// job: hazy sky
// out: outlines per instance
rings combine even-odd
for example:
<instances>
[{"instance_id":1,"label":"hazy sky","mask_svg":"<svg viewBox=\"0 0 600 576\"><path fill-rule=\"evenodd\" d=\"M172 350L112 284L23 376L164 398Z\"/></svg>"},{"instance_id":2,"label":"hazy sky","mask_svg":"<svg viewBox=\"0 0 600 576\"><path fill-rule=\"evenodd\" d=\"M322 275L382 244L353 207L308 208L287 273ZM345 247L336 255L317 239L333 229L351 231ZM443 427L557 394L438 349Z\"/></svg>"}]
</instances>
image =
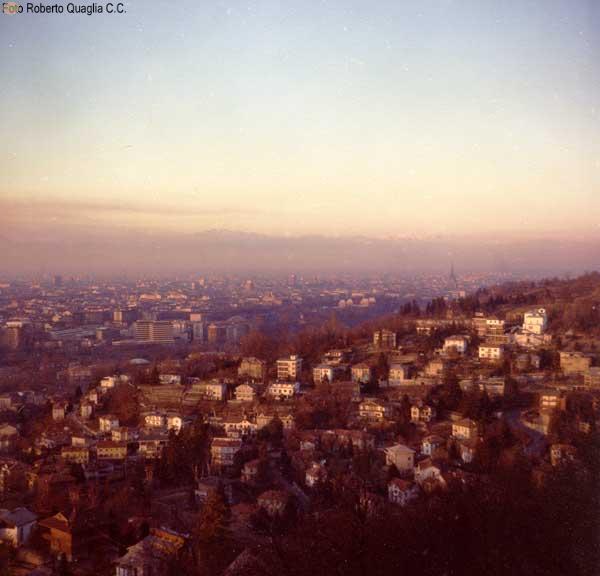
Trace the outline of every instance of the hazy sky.
<instances>
[{"instance_id":1,"label":"hazy sky","mask_svg":"<svg viewBox=\"0 0 600 576\"><path fill-rule=\"evenodd\" d=\"M0 149L0 235L71 232L120 228L192 232L216 227L261 232L389 235L513 231L529 234L600 231L600 1L502 0L255 1L147 0L126 3L126 15L0 15Z\"/></svg>"}]
</instances>

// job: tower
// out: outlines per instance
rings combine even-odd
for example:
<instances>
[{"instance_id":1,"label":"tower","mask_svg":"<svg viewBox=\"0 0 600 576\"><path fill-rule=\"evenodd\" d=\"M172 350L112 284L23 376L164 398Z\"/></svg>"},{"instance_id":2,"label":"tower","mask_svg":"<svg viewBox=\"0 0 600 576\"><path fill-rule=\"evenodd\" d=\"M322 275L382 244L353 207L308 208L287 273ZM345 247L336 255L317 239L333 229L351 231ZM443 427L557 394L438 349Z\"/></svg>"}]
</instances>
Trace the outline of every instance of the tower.
<instances>
[{"instance_id":1,"label":"tower","mask_svg":"<svg viewBox=\"0 0 600 576\"><path fill-rule=\"evenodd\" d=\"M454 265L452 261L451 265L449 277L449 282L453 288L458 288L458 283L454 268Z\"/></svg>"}]
</instances>

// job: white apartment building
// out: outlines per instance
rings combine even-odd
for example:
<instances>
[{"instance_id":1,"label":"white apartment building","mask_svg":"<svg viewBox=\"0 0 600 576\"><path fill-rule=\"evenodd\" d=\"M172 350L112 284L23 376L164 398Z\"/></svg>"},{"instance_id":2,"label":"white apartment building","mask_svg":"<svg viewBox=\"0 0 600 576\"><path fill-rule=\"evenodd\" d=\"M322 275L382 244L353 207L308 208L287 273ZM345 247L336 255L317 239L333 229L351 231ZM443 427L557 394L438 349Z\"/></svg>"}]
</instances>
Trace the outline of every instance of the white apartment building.
<instances>
[{"instance_id":1,"label":"white apartment building","mask_svg":"<svg viewBox=\"0 0 600 576\"><path fill-rule=\"evenodd\" d=\"M334 381L335 369L333 366L328 364L319 364L313 368L313 379L315 383L321 383L325 381L330 382Z\"/></svg>"},{"instance_id":2,"label":"white apartment building","mask_svg":"<svg viewBox=\"0 0 600 576\"><path fill-rule=\"evenodd\" d=\"M483 360L494 361L499 361L503 359L504 353L503 347L499 345L480 345L478 351L479 359Z\"/></svg>"},{"instance_id":3,"label":"white apartment building","mask_svg":"<svg viewBox=\"0 0 600 576\"><path fill-rule=\"evenodd\" d=\"M173 324L169 321L141 321L139 320L134 323L134 336L135 340L147 342L157 342L166 344L174 342Z\"/></svg>"},{"instance_id":4,"label":"white apartment building","mask_svg":"<svg viewBox=\"0 0 600 576\"><path fill-rule=\"evenodd\" d=\"M145 415L144 420L145 426L153 428L160 428L164 427L166 423L166 419L164 414L155 412L151 413Z\"/></svg>"},{"instance_id":5,"label":"white apartment building","mask_svg":"<svg viewBox=\"0 0 600 576\"><path fill-rule=\"evenodd\" d=\"M482 337L489 335L494 335L503 334L505 329L505 321L501 319L491 317L487 317L482 313L477 313L472 321L474 327L478 335Z\"/></svg>"},{"instance_id":6,"label":"white apartment building","mask_svg":"<svg viewBox=\"0 0 600 576\"><path fill-rule=\"evenodd\" d=\"M281 381L298 381L302 370L302 359L294 354L286 358L277 359L277 379Z\"/></svg>"},{"instance_id":7,"label":"white apartment building","mask_svg":"<svg viewBox=\"0 0 600 576\"><path fill-rule=\"evenodd\" d=\"M525 313L522 327L526 331L531 333L540 335L545 332L547 325L547 314L545 308L540 308Z\"/></svg>"},{"instance_id":8,"label":"white apartment building","mask_svg":"<svg viewBox=\"0 0 600 576\"><path fill-rule=\"evenodd\" d=\"M556 409L564 409L566 406L566 397L558 390L547 390L540 393L539 400L539 407L541 411L546 412L551 412Z\"/></svg>"}]
</instances>

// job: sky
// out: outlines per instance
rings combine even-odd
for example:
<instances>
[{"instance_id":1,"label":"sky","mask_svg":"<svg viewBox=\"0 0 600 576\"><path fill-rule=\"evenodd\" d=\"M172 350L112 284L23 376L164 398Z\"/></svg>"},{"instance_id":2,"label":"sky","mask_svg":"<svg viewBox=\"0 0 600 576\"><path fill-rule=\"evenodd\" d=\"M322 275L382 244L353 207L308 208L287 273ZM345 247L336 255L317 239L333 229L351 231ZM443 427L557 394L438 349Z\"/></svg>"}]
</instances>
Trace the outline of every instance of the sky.
<instances>
[{"instance_id":1,"label":"sky","mask_svg":"<svg viewBox=\"0 0 600 576\"><path fill-rule=\"evenodd\" d=\"M126 15L0 14L0 237L75 240L90 233L113 234L139 232L174 235L221 228L275 235L359 235L386 237L452 235L571 236L600 235L600 3L594 0L384 0L176 1L126 1Z\"/></svg>"}]
</instances>

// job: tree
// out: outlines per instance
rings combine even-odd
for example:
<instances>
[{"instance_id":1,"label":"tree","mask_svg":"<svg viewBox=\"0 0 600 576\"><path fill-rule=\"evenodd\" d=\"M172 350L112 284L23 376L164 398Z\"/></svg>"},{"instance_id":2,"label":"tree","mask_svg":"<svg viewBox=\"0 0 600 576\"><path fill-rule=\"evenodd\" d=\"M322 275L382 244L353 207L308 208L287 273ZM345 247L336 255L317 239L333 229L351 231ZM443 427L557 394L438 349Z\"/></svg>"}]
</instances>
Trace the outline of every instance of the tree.
<instances>
[{"instance_id":1,"label":"tree","mask_svg":"<svg viewBox=\"0 0 600 576\"><path fill-rule=\"evenodd\" d=\"M13 550L5 543L3 541L0 545L0 576L11 576L12 572L10 566L10 562L11 558L14 554Z\"/></svg>"},{"instance_id":2,"label":"tree","mask_svg":"<svg viewBox=\"0 0 600 576\"><path fill-rule=\"evenodd\" d=\"M120 423L130 426L137 425L139 418L139 405L136 388L128 383L120 383L113 389L109 398L108 405L110 412L116 415L119 419Z\"/></svg>"},{"instance_id":3,"label":"tree","mask_svg":"<svg viewBox=\"0 0 600 576\"><path fill-rule=\"evenodd\" d=\"M56 572L58 576L70 576L72 572L71 572L70 568L69 563L65 555L66 554L61 554L60 558L59 558L57 567Z\"/></svg>"},{"instance_id":4,"label":"tree","mask_svg":"<svg viewBox=\"0 0 600 576\"><path fill-rule=\"evenodd\" d=\"M253 330L241 338L240 347L243 356L251 356L271 361L273 360L276 354L276 343L262 332L255 330Z\"/></svg>"},{"instance_id":5,"label":"tree","mask_svg":"<svg viewBox=\"0 0 600 576\"><path fill-rule=\"evenodd\" d=\"M192 551L197 574L210 576L220 573L231 560L232 552L231 539L228 528L229 514L229 508L221 488L210 494L202 508L199 516L199 520L192 534Z\"/></svg>"},{"instance_id":6,"label":"tree","mask_svg":"<svg viewBox=\"0 0 600 576\"><path fill-rule=\"evenodd\" d=\"M386 356L382 351L378 357L377 364L375 370L377 380L378 379L387 379L389 372L389 364Z\"/></svg>"},{"instance_id":7,"label":"tree","mask_svg":"<svg viewBox=\"0 0 600 576\"><path fill-rule=\"evenodd\" d=\"M276 414L275 417L270 420L268 424L261 429L258 433L258 439L262 440L266 440L272 443L275 447L279 447L282 445L283 435L283 424L280 418Z\"/></svg>"},{"instance_id":8,"label":"tree","mask_svg":"<svg viewBox=\"0 0 600 576\"><path fill-rule=\"evenodd\" d=\"M160 372L157 366L158 365L154 365L148 375L148 379L147 383L151 385L159 385L160 383Z\"/></svg>"},{"instance_id":9,"label":"tree","mask_svg":"<svg viewBox=\"0 0 600 576\"><path fill-rule=\"evenodd\" d=\"M200 420L193 425L185 427L177 434L174 430L170 431L168 442L162 452L156 468L157 475L164 484L177 486L191 483L196 476L196 472L205 468L208 457L209 438L208 425Z\"/></svg>"},{"instance_id":10,"label":"tree","mask_svg":"<svg viewBox=\"0 0 600 576\"><path fill-rule=\"evenodd\" d=\"M440 407L445 410L452 411L457 409L463 396L459 383L458 377L454 371L451 370L445 373L443 385L435 391L439 398Z\"/></svg>"}]
</instances>

